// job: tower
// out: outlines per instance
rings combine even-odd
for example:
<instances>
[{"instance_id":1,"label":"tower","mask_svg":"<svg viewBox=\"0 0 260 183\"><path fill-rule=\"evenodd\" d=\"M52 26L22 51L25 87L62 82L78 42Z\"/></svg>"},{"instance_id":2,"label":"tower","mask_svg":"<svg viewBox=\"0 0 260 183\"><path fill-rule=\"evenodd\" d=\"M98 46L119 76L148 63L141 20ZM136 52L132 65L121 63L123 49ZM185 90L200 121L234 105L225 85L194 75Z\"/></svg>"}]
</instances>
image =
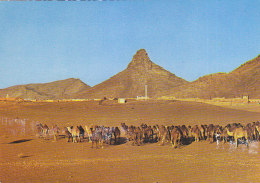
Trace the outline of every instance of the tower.
<instances>
[{"instance_id":1,"label":"tower","mask_svg":"<svg viewBox=\"0 0 260 183\"><path fill-rule=\"evenodd\" d=\"M147 85L145 85L145 99L148 99L147 91L148 93L147 89Z\"/></svg>"}]
</instances>

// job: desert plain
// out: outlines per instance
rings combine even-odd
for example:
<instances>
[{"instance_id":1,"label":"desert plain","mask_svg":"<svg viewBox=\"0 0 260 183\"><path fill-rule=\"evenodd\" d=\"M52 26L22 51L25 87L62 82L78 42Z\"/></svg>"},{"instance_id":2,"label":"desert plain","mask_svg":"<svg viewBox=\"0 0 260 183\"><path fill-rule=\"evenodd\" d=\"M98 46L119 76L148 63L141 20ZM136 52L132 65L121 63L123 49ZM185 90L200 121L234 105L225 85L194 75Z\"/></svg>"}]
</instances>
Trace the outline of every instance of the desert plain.
<instances>
[{"instance_id":1,"label":"desert plain","mask_svg":"<svg viewBox=\"0 0 260 183\"><path fill-rule=\"evenodd\" d=\"M120 104L116 101L108 100L101 103L96 100L76 102L15 102L1 101L0 107L0 181L4 183L9 182L151 182L240 182L260 182L260 149L259 142L251 142L248 149L245 144L240 144L237 149L232 143L201 141L173 148L169 143L162 145L158 143L147 143L137 146L123 139L119 145L106 145L102 148L91 148L91 143L86 141L78 143L67 142L61 134L55 142L51 134L47 139L36 137L35 126L38 122L46 124L50 127L56 123L61 130L70 125L91 125L120 126L123 122L129 125L139 125L143 123L150 125L160 124L167 125L173 125L218 124L224 126L229 123L238 122L243 124L260 120L260 104L246 104L238 106L218 106L200 102L169 100L150 100L144 101L130 100L124 104ZM122 139L125 135L121 133Z\"/></svg>"}]
</instances>

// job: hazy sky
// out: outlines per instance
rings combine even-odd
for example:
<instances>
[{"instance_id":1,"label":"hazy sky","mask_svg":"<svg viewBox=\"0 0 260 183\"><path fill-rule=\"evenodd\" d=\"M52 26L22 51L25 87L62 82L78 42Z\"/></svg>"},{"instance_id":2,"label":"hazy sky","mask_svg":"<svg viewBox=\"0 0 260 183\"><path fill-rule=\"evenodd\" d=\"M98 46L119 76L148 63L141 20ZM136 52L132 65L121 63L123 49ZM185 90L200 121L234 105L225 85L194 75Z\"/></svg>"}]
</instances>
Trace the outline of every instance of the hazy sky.
<instances>
[{"instance_id":1,"label":"hazy sky","mask_svg":"<svg viewBox=\"0 0 260 183\"><path fill-rule=\"evenodd\" d=\"M97 1L87 2L0 2L0 88L4 88L12 85L34 83L41 83L70 78L79 78L87 84L92 86L105 80L125 69L135 53L141 48L146 49L152 61L180 77L190 81L195 80L204 75L219 72L229 72L260 54L260 0L142 0L107 1L102 2Z\"/></svg>"}]
</instances>

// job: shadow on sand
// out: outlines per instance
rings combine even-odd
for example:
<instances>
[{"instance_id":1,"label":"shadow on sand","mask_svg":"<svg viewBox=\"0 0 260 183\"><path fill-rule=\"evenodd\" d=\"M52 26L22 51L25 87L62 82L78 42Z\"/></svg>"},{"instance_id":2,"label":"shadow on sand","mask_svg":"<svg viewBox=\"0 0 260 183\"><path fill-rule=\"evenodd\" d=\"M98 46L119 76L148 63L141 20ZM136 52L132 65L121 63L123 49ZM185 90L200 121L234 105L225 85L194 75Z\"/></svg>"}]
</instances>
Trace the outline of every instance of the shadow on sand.
<instances>
[{"instance_id":1,"label":"shadow on sand","mask_svg":"<svg viewBox=\"0 0 260 183\"><path fill-rule=\"evenodd\" d=\"M18 157L21 158L27 158L32 156L23 155Z\"/></svg>"},{"instance_id":2,"label":"shadow on sand","mask_svg":"<svg viewBox=\"0 0 260 183\"><path fill-rule=\"evenodd\" d=\"M127 142L127 138L125 137L119 137L119 138L115 144L114 139L112 140L112 144L110 145L118 145L125 144Z\"/></svg>"},{"instance_id":3,"label":"shadow on sand","mask_svg":"<svg viewBox=\"0 0 260 183\"><path fill-rule=\"evenodd\" d=\"M7 143L9 144L14 144L21 143L33 140L34 139L20 139L22 140L18 140Z\"/></svg>"}]
</instances>

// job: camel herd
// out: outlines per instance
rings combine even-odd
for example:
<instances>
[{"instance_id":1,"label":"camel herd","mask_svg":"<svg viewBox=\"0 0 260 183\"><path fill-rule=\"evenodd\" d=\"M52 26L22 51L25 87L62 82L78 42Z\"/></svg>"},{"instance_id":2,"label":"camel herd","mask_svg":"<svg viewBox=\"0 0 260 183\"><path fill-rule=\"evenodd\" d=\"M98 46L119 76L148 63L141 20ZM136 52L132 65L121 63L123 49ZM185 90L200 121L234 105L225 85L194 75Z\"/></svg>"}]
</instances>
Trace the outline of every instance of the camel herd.
<instances>
[{"instance_id":1,"label":"camel herd","mask_svg":"<svg viewBox=\"0 0 260 183\"><path fill-rule=\"evenodd\" d=\"M92 142L92 149L95 143L96 144L96 148L100 148L99 147L103 148L103 144L104 142L111 145L113 140L115 145L119 143L120 133L121 133L119 128L117 127L108 127L93 125L89 126L85 126L85 130L81 125L75 127L71 126L69 127L65 127L63 131L64 132L64 136L67 140L67 142L74 142L72 143L83 142L85 138L88 142ZM57 137L60 136L61 132L60 128L56 125L54 125L51 129L46 125L47 124L43 125L41 123L36 125L37 136L45 138L48 136L50 131L53 133L54 139L56 141L57 141Z\"/></svg>"},{"instance_id":2,"label":"camel herd","mask_svg":"<svg viewBox=\"0 0 260 183\"><path fill-rule=\"evenodd\" d=\"M36 126L37 136L46 138L51 130L54 138L55 142L59 136L64 136L67 140L67 142L82 142L85 140L92 143L92 149L95 143L96 148L103 148L103 143L112 144L120 144L120 138L124 138L126 141L130 141L134 145L141 145L147 143L156 143L163 145L169 141L173 147L176 147L189 144L193 142L197 142L202 140L206 140L212 143L216 141L222 141L223 143L230 142L235 142L237 148L241 142L248 146L251 141L259 141L260 137L260 122L254 122L244 125L238 123L234 123L224 126L210 124L208 125L203 125L185 126L187 125L169 126L159 125L149 126L146 124L142 124L139 126L128 126L124 123L121 123L121 127L109 127L93 125L83 127L81 126L75 126L65 127L63 131L63 135L61 135L61 129L55 124L51 129L45 124L37 124Z\"/></svg>"}]
</instances>

